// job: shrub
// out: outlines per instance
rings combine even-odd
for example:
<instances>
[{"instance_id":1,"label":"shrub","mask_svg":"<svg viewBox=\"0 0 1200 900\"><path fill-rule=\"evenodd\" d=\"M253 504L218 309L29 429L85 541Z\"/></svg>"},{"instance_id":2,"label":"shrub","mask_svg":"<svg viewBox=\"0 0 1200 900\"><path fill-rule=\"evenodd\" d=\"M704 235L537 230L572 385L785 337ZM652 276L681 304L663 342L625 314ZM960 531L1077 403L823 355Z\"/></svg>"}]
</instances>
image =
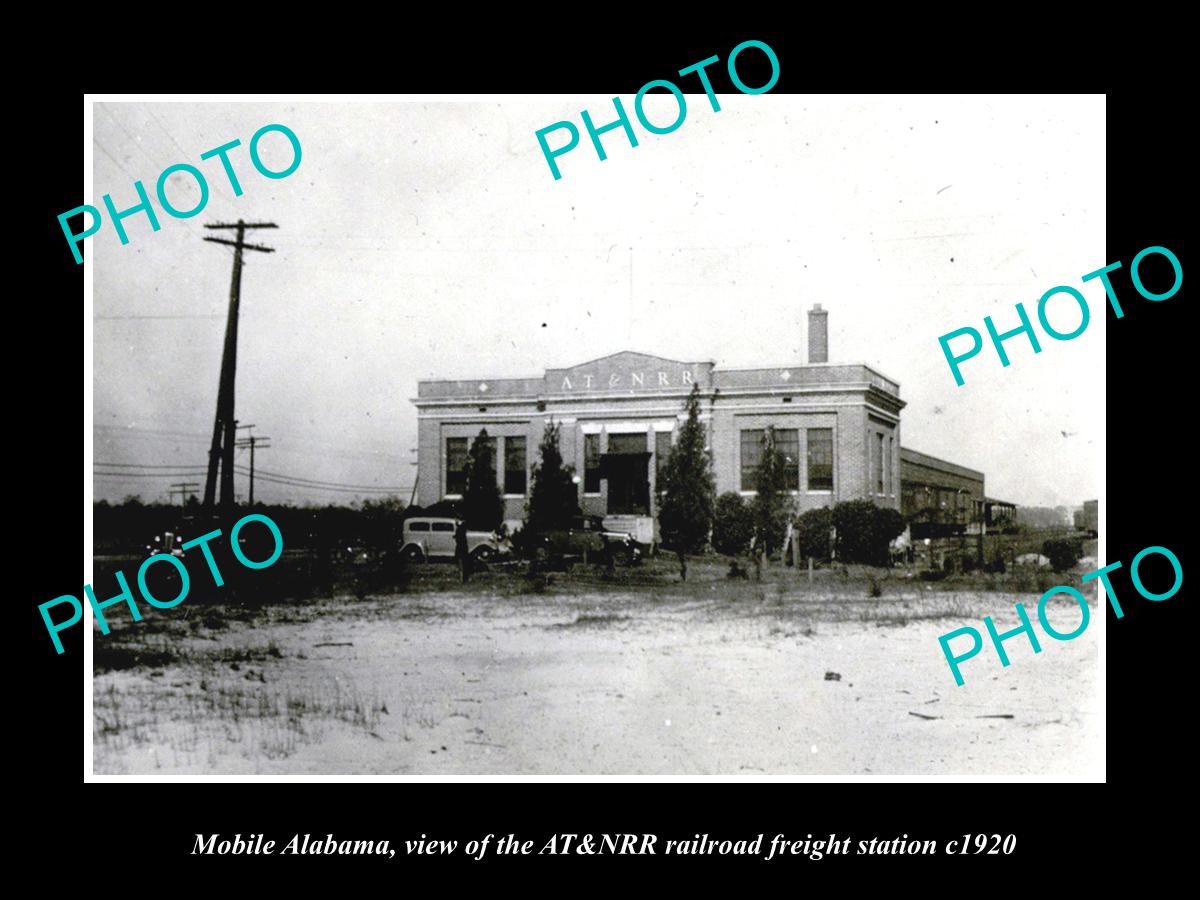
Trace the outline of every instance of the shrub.
<instances>
[{"instance_id":1,"label":"shrub","mask_svg":"<svg viewBox=\"0 0 1200 900\"><path fill-rule=\"evenodd\" d=\"M818 559L829 559L831 555L830 534L833 523L833 513L829 508L824 507L807 511L796 520L795 527L799 540L801 558L810 557Z\"/></svg>"},{"instance_id":2,"label":"shrub","mask_svg":"<svg viewBox=\"0 0 1200 900\"><path fill-rule=\"evenodd\" d=\"M721 495L716 499L712 536L712 545L717 552L729 556L737 556L746 552L754 532L754 524L751 511L739 493L730 491Z\"/></svg>"},{"instance_id":3,"label":"shrub","mask_svg":"<svg viewBox=\"0 0 1200 900\"><path fill-rule=\"evenodd\" d=\"M1051 566L1055 572L1064 572L1072 568L1079 560L1082 554L1082 547L1077 541L1066 539L1052 539L1043 543L1042 552L1050 562Z\"/></svg>"},{"instance_id":4,"label":"shrub","mask_svg":"<svg viewBox=\"0 0 1200 900\"><path fill-rule=\"evenodd\" d=\"M682 580L686 580L686 554L700 552L704 547L713 524L715 489L711 458L705 447L705 430L699 420L700 410L699 384L694 386L685 404L687 417L679 432L678 439L670 449L658 486L659 502L659 521L663 544L674 549L678 556Z\"/></svg>"},{"instance_id":5,"label":"shrub","mask_svg":"<svg viewBox=\"0 0 1200 900\"><path fill-rule=\"evenodd\" d=\"M530 530L524 527L519 527L509 535L509 542L515 556L522 559L531 559L535 548L535 536Z\"/></svg>"},{"instance_id":6,"label":"shrub","mask_svg":"<svg viewBox=\"0 0 1200 900\"><path fill-rule=\"evenodd\" d=\"M786 490L788 461L776 444L773 428L768 427L763 438L762 451L755 477L755 495L750 505L755 529L755 558L760 561L765 553L768 558L781 549L790 513L790 497Z\"/></svg>"},{"instance_id":7,"label":"shrub","mask_svg":"<svg viewBox=\"0 0 1200 900\"><path fill-rule=\"evenodd\" d=\"M485 429L480 431L470 446L466 471L466 485L463 501L463 514L468 529L479 531L495 531L502 522L504 505L495 470L496 442Z\"/></svg>"},{"instance_id":8,"label":"shrub","mask_svg":"<svg viewBox=\"0 0 1200 900\"><path fill-rule=\"evenodd\" d=\"M564 464L560 448L560 425L548 421L539 448L539 462L532 466L532 483L527 508L527 521L524 530L530 534L568 527L571 517L579 513L577 488L573 480L574 468Z\"/></svg>"},{"instance_id":9,"label":"shrub","mask_svg":"<svg viewBox=\"0 0 1200 900\"><path fill-rule=\"evenodd\" d=\"M905 530L904 518L896 509L881 508L866 500L855 500L837 504L832 510L832 520L837 533L837 549L839 557L843 562L856 562L874 565L885 565L889 562L889 543Z\"/></svg>"}]
</instances>

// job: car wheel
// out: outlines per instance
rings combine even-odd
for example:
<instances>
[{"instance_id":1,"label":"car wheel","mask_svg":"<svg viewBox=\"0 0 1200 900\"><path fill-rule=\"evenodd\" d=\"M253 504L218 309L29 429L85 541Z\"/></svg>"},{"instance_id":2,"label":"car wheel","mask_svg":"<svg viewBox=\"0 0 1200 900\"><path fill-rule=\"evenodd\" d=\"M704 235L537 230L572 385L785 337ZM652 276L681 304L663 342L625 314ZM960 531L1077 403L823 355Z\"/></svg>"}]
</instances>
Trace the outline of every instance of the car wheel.
<instances>
[{"instance_id":1,"label":"car wheel","mask_svg":"<svg viewBox=\"0 0 1200 900\"><path fill-rule=\"evenodd\" d=\"M419 562L424 559L424 555L420 547L416 545L409 545L402 550L401 557L408 562Z\"/></svg>"},{"instance_id":2,"label":"car wheel","mask_svg":"<svg viewBox=\"0 0 1200 900\"><path fill-rule=\"evenodd\" d=\"M487 563L492 559L495 554L494 548L486 545L475 548L471 555L474 560L481 563Z\"/></svg>"}]
</instances>

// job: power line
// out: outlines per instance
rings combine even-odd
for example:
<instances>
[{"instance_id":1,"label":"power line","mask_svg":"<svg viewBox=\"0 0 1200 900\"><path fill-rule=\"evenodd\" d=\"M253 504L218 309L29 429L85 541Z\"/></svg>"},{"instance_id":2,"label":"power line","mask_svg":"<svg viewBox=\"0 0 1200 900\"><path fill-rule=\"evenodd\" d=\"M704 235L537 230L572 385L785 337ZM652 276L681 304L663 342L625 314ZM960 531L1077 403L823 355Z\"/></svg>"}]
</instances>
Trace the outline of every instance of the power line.
<instances>
[{"instance_id":1,"label":"power line","mask_svg":"<svg viewBox=\"0 0 1200 900\"><path fill-rule=\"evenodd\" d=\"M131 478L192 477L201 476L206 474L204 470L197 471L142 472L119 472L93 471L93 477L123 478Z\"/></svg>"},{"instance_id":2,"label":"power line","mask_svg":"<svg viewBox=\"0 0 1200 900\"><path fill-rule=\"evenodd\" d=\"M92 466L102 466L112 469L177 469L186 468L181 464L176 464L176 466L144 466L139 462L103 462L98 460L92 462Z\"/></svg>"},{"instance_id":3,"label":"power line","mask_svg":"<svg viewBox=\"0 0 1200 900\"><path fill-rule=\"evenodd\" d=\"M192 432L188 432L176 429L145 428L134 425L117 425L93 424L93 430L115 431L123 433L131 432L142 433L149 433L163 435L207 438L207 434Z\"/></svg>"},{"instance_id":4,"label":"power line","mask_svg":"<svg viewBox=\"0 0 1200 900\"><path fill-rule=\"evenodd\" d=\"M185 151L154 112L149 105L142 103L142 107L159 128L168 138L179 152L185 158L192 156ZM218 181L214 181L209 184L228 201L231 203L233 198L228 195L222 185Z\"/></svg>"},{"instance_id":5,"label":"power line","mask_svg":"<svg viewBox=\"0 0 1200 900\"><path fill-rule=\"evenodd\" d=\"M221 318L220 314L184 314L180 315L100 315L94 316L94 320L141 320L206 319Z\"/></svg>"},{"instance_id":6,"label":"power line","mask_svg":"<svg viewBox=\"0 0 1200 900\"><path fill-rule=\"evenodd\" d=\"M260 469L258 471L262 474L294 481L308 483L316 485L325 485L346 488L359 488L377 490L382 490L401 489L398 487L391 487L387 486L354 484L336 482L325 480L320 480L310 479L300 476L294 476L284 473L272 472Z\"/></svg>"},{"instance_id":7,"label":"power line","mask_svg":"<svg viewBox=\"0 0 1200 900\"><path fill-rule=\"evenodd\" d=\"M280 479L275 479L257 472L256 479L275 485L293 488L302 491L310 491L355 494L395 495L402 496L404 489L387 490L373 489L352 489L303 484L299 484ZM238 472L242 474L248 474L248 470Z\"/></svg>"}]
</instances>

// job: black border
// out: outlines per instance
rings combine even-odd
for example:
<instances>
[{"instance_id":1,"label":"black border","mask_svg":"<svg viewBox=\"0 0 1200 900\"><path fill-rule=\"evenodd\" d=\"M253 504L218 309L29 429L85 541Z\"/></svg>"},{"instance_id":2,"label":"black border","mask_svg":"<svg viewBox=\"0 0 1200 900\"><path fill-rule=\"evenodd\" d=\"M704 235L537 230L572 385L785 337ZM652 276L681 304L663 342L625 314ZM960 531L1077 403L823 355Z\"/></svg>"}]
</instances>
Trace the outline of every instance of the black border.
<instances>
[{"instance_id":1,"label":"black border","mask_svg":"<svg viewBox=\"0 0 1200 900\"><path fill-rule=\"evenodd\" d=\"M198 884L219 879L231 868L308 879L320 872L447 872L482 885L500 872L529 877L611 869L625 877L654 868L680 876L722 869L758 873L776 865L727 858L591 857L516 857L465 866L461 857L370 860L336 857L303 858L286 865L254 858L187 856L196 832L265 832L283 841L296 832L400 841L421 832L464 840L481 834L514 832L542 844L550 832L651 831L666 837L702 833L731 838L764 833L915 836L945 839L965 832L1018 833L1019 851L1011 857L974 857L970 872L1016 871L1036 860L1062 872L1092 858L1098 841L1139 841L1118 811L1172 787L1190 718L1185 700L1185 592L1157 605L1136 598L1124 572L1113 578L1127 615L1119 621L1108 612L1109 778L1127 799L1115 807L1095 785L879 784L613 784L185 785L82 784L80 668L83 638L73 631L61 658L48 646L36 603L78 590L73 519L78 507L79 449L71 423L78 398L77 340L58 340L77 314L83 273L65 252L55 215L80 203L81 92L65 88L41 95L27 112L40 129L33 176L22 183L39 274L36 298L17 305L15 331L40 348L35 359L24 349L14 425L38 448L20 483L21 509L33 511L18 531L23 552L10 561L29 640L21 677L26 739L16 741L20 771L42 788L25 821L32 834L72 821L116 855L130 838L141 867L168 866ZM1118 321L1108 312L1108 498L1106 514L1109 559L1125 561L1149 543L1170 547L1188 570L1181 516L1187 505L1188 410L1182 408L1187 360L1184 292L1156 305L1137 298L1127 280L1129 260L1146 245L1169 246L1187 269L1183 228L1186 143L1173 133L1181 112L1170 89L1109 93L1107 127L1107 199L1108 255L1095 266L1120 259L1127 268L1114 278L1127 315ZM968 86L917 76L935 50L905 45L876 64L901 73L893 82L852 67L864 52L862 41L828 38L846 51L840 70L813 49L828 36L803 29L750 27L731 39L712 30L659 40L633 28L620 37L532 39L527 47L412 36L390 54L370 49L339 77L341 90L632 94L645 82L754 37L770 43L782 62L777 92L964 89ZM214 51L213 69L229 63L230 77L213 80L198 71L155 76L151 91L331 90L328 71L315 72L286 57L312 58L293 47L276 59L287 78L237 78L234 51ZM798 857L804 874L912 871L968 871L935 857L831 857L816 864ZM1003 53L997 47L952 46L934 59L955 72L974 57ZM1037 87L1097 90L1074 69ZM974 89L1003 88L1000 77L980 76Z\"/></svg>"}]
</instances>

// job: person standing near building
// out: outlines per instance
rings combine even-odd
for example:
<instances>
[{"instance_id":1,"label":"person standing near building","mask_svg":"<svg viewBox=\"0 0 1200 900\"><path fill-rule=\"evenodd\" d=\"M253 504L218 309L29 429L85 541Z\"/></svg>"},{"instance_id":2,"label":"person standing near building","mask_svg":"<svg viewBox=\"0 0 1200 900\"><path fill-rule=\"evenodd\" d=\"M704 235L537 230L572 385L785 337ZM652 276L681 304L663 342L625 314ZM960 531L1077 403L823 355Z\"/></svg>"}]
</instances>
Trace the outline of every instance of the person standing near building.
<instances>
[{"instance_id":1,"label":"person standing near building","mask_svg":"<svg viewBox=\"0 0 1200 900\"><path fill-rule=\"evenodd\" d=\"M455 536L455 556L459 565L462 583L468 582L470 575L470 561L468 550L467 528L464 520L458 520Z\"/></svg>"}]
</instances>

